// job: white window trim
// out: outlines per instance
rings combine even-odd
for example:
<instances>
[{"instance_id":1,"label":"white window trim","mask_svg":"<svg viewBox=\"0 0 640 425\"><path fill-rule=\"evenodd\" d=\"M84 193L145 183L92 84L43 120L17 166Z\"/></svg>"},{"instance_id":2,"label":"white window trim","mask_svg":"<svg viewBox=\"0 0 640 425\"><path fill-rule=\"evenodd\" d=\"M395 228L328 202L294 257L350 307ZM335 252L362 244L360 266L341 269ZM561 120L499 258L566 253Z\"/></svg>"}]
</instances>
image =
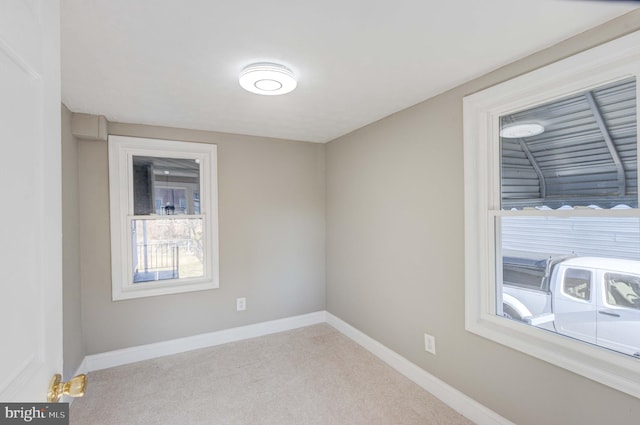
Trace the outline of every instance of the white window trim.
<instances>
[{"instance_id":1,"label":"white window trim","mask_svg":"<svg viewBox=\"0 0 640 425\"><path fill-rule=\"evenodd\" d=\"M114 301L203 290L219 288L218 216L217 211L217 145L198 143L119 136L109 136L108 146L109 150L110 220L111 229L112 297ZM132 160L133 156L145 156L196 159L200 160L200 202L201 214L187 216L191 218L203 218L204 252L204 277L200 278L181 279L133 284L132 268L131 219L133 215L133 180ZM140 216L136 218L153 220L155 216ZM158 216L164 220L166 216Z\"/></svg>"},{"instance_id":2,"label":"white window trim","mask_svg":"<svg viewBox=\"0 0 640 425\"><path fill-rule=\"evenodd\" d=\"M632 76L636 76L636 96L639 102L638 88L640 84L640 32L623 37L468 96L464 98L465 240L465 327L469 331L576 373L636 397L640 398L640 360L504 318L496 315L496 301L495 277L502 271L495 271L495 216L517 215L518 212L500 211L499 124L499 117L613 81ZM640 216L639 209L614 211L608 210L607 214L623 216ZM589 211L581 212L572 211L571 214L598 214ZM561 211L557 215L567 214Z\"/></svg>"}]
</instances>

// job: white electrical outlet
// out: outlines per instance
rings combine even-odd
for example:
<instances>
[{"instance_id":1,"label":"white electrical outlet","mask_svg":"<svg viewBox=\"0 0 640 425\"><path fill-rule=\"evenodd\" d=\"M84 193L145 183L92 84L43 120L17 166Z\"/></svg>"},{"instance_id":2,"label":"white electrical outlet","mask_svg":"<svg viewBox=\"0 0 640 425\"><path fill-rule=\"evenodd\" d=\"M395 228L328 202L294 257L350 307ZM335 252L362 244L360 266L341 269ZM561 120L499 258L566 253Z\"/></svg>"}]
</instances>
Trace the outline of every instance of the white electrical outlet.
<instances>
[{"instance_id":1,"label":"white electrical outlet","mask_svg":"<svg viewBox=\"0 0 640 425\"><path fill-rule=\"evenodd\" d=\"M435 341L435 337L431 335L425 333L424 335L425 351L429 352L435 355L436 353Z\"/></svg>"},{"instance_id":2,"label":"white electrical outlet","mask_svg":"<svg viewBox=\"0 0 640 425\"><path fill-rule=\"evenodd\" d=\"M246 310L246 298L242 297L243 298L237 298L236 303L237 311L242 311Z\"/></svg>"}]
</instances>

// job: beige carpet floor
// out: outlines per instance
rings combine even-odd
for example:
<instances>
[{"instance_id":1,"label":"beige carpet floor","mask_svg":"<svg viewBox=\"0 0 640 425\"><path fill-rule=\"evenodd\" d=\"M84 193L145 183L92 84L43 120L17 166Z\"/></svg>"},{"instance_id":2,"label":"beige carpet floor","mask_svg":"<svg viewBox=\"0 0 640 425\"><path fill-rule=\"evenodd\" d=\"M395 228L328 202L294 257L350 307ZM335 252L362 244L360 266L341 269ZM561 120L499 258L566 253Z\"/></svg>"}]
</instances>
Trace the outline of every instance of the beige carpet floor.
<instances>
[{"instance_id":1,"label":"beige carpet floor","mask_svg":"<svg viewBox=\"0 0 640 425\"><path fill-rule=\"evenodd\" d=\"M330 326L321 324L261 337L89 373L89 384L85 397L75 400L70 409L70 424L77 425L177 424L264 425L473 425L469 421Z\"/></svg>"}]
</instances>

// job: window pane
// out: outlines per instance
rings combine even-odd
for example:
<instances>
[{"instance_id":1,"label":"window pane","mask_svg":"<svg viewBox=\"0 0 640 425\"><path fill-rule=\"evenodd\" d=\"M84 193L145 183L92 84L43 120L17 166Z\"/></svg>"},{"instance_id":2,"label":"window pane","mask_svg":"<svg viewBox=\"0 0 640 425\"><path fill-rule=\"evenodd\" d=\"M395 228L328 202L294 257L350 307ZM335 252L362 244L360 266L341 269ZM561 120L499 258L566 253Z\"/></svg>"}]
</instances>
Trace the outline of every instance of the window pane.
<instances>
[{"instance_id":1,"label":"window pane","mask_svg":"<svg viewBox=\"0 0 640 425\"><path fill-rule=\"evenodd\" d=\"M565 270L562 286L563 293L569 296L580 300L589 301L591 300L591 270L587 269L570 269Z\"/></svg>"},{"instance_id":2,"label":"window pane","mask_svg":"<svg viewBox=\"0 0 640 425\"><path fill-rule=\"evenodd\" d=\"M133 156L133 169L134 215L149 215L153 214L162 215L195 214L200 214L200 184L199 180L200 168L199 160L180 158L170 158L139 156Z\"/></svg>"},{"instance_id":3,"label":"window pane","mask_svg":"<svg viewBox=\"0 0 640 425\"><path fill-rule=\"evenodd\" d=\"M554 209L564 206L597 206L601 208L611 208L620 204L637 208L637 136L636 113L636 78L629 78L579 93L548 103L500 117L501 133L501 205L503 209L546 206Z\"/></svg>"},{"instance_id":4,"label":"window pane","mask_svg":"<svg viewBox=\"0 0 640 425\"><path fill-rule=\"evenodd\" d=\"M640 277L636 275L630 275L614 273L605 273L606 291L606 301L608 305L640 310Z\"/></svg>"},{"instance_id":5,"label":"window pane","mask_svg":"<svg viewBox=\"0 0 640 425\"><path fill-rule=\"evenodd\" d=\"M196 278L204 276L202 235L202 219L198 218L166 218L168 219L146 220L136 219L132 221L133 263L133 283L176 279Z\"/></svg>"},{"instance_id":6,"label":"window pane","mask_svg":"<svg viewBox=\"0 0 640 425\"><path fill-rule=\"evenodd\" d=\"M543 329L633 356L640 355L640 245L640 217L571 217L519 216L497 218L501 248L497 266L503 276L496 285L497 301L497 314L516 320L520 320Z\"/></svg>"}]
</instances>

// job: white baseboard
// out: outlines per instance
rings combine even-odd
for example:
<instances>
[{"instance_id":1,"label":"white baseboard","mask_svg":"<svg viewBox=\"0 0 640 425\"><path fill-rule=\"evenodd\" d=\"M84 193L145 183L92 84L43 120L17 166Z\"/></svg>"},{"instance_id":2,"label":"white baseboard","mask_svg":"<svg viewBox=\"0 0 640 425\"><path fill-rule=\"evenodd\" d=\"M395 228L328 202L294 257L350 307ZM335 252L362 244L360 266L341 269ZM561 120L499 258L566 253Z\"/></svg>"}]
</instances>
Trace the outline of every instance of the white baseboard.
<instances>
[{"instance_id":1,"label":"white baseboard","mask_svg":"<svg viewBox=\"0 0 640 425\"><path fill-rule=\"evenodd\" d=\"M228 343L285 331L326 322L388 364L400 373L441 400L459 413L479 425L516 425L452 387L337 317L325 311L313 313L260 323L204 334L86 356L75 374L86 373L155 358Z\"/></svg>"},{"instance_id":2,"label":"white baseboard","mask_svg":"<svg viewBox=\"0 0 640 425\"><path fill-rule=\"evenodd\" d=\"M76 370L75 374L71 376L76 376L82 374L86 374L88 373L86 357L82 360L82 362L81 363ZM75 398L65 395L64 394L62 398L60 401L62 402L69 403L69 405L71 405L75 399Z\"/></svg>"},{"instance_id":3,"label":"white baseboard","mask_svg":"<svg viewBox=\"0 0 640 425\"><path fill-rule=\"evenodd\" d=\"M362 332L330 313L326 312L326 322L385 362L397 371L430 393L467 418L479 425L516 425L432 375L426 371Z\"/></svg>"},{"instance_id":4,"label":"white baseboard","mask_svg":"<svg viewBox=\"0 0 640 425\"><path fill-rule=\"evenodd\" d=\"M86 356L81 366L88 372L104 369L150 359L223 344L255 337L276 333L325 322L325 311L321 311L312 313L239 327L203 334L155 343Z\"/></svg>"},{"instance_id":5,"label":"white baseboard","mask_svg":"<svg viewBox=\"0 0 640 425\"><path fill-rule=\"evenodd\" d=\"M74 376L81 374L87 374L89 371L87 364L87 358L85 357L77 369L75 374Z\"/></svg>"}]
</instances>

